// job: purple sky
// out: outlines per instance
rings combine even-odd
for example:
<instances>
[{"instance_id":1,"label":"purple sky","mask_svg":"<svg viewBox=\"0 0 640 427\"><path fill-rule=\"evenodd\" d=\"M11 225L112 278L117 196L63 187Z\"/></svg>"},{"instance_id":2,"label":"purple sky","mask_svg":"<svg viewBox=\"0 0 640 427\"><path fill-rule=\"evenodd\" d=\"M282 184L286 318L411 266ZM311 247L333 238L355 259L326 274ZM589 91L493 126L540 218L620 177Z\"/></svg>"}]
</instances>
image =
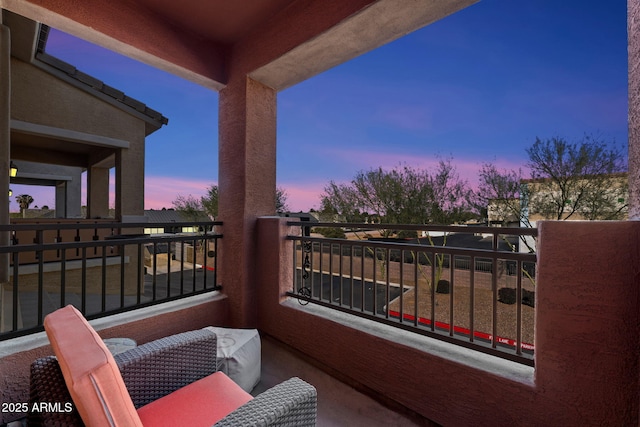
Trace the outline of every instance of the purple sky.
<instances>
[{"instance_id":1,"label":"purple sky","mask_svg":"<svg viewBox=\"0 0 640 427\"><path fill-rule=\"evenodd\" d=\"M328 181L347 182L359 171L377 167L392 168L400 164L429 169L441 158L451 158L460 175L472 185L483 162L493 162L504 168L521 168L526 160L525 150L536 138L563 137L571 141L581 138L586 132L627 147L627 76L626 1L535 0L530 2L507 0L483 0L469 8L280 93L278 99L278 184L288 192L288 203L293 211L319 207L320 195ZM217 93L53 30L46 50L168 116L169 124L147 138L145 208L171 207L171 202L179 195L203 195L207 186L217 182ZM36 205L54 205L53 190L13 185L14 194L32 193Z\"/></svg>"}]
</instances>

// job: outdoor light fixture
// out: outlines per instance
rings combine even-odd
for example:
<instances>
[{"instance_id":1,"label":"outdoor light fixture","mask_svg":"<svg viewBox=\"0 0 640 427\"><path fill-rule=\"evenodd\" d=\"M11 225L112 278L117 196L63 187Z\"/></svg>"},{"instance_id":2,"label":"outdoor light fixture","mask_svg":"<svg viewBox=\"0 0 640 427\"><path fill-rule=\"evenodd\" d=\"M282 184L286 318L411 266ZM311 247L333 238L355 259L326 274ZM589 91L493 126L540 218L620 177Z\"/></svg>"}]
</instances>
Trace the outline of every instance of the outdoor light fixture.
<instances>
[{"instance_id":1,"label":"outdoor light fixture","mask_svg":"<svg viewBox=\"0 0 640 427\"><path fill-rule=\"evenodd\" d=\"M12 160L10 163L10 177L16 177L18 169L14 162Z\"/></svg>"},{"instance_id":2,"label":"outdoor light fixture","mask_svg":"<svg viewBox=\"0 0 640 427\"><path fill-rule=\"evenodd\" d=\"M13 193L11 189L9 189L8 193L9 197L11 197Z\"/></svg>"}]
</instances>

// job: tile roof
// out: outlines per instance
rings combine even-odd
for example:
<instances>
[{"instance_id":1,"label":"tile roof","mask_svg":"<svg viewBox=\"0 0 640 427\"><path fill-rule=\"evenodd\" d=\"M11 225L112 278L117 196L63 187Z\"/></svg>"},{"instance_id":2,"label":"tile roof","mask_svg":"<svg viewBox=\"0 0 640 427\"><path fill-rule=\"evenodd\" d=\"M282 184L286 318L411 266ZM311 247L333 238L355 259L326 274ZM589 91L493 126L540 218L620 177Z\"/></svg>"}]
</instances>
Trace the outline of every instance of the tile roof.
<instances>
[{"instance_id":1,"label":"tile roof","mask_svg":"<svg viewBox=\"0 0 640 427\"><path fill-rule=\"evenodd\" d=\"M169 209L155 210L145 210L144 215L148 220L149 223L158 223L181 222L192 222L194 219L185 217L182 213L173 209ZM202 211L198 221L210 221L210 218Z\"/></svg>"},{"instance_id":2,"label":"tile roof","mask_svg":"<svg viewBox=\"0 0 640 427\"><path fill-rule=\"evenodd\" d=\"M157 123L158 127L168 124L168 119L159 112L150 108L143 103L135 99L128 96L123 92L79 70L74 66L66 62L46 53L45 49L50 28L47 25L41 24L37 42L36 59L41 61L91 89L99 92L111 98L126 107L134 110L142 114Z\"/></svg>"}]
</instances>

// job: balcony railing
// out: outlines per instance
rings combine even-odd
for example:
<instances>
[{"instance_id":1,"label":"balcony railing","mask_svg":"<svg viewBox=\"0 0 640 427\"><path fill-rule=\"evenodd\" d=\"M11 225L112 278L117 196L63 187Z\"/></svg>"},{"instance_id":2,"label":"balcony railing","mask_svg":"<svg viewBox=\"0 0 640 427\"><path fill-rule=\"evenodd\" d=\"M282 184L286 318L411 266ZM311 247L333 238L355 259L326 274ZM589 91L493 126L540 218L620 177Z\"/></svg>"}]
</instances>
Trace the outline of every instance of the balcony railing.
<instances>
[{"instance_id":1,"label":"balcony railing","mask_svg":"<svg viewBox=\"0 0 640 427\"><path fill-rule=\"evenodd\" d=\"M122 223L83 220L77 221L62 220L56 223L16 224L0 226L0 234L8 233L9 246L0 246L0 340L28 334L42 330L43 319L46 314L68 304L73 304L90 319L220 289L217 282L217 258L220 222L192 222L159 224L139 223ZM152 226L154 231L161 229L172 233L144 234Z\"/></svg>"},{"instance_id":2,"label":"balcony railing","mask_svg":"<svg viewBox=\"0 0 640 427\"><path fill-rule=\"evenodd\" d=\"M297 297L301 304L315 303L518 362L533 367L533 351L536 254L528 252L537 234L537 229L453 226L314 223L313 227L335 228L345 232L347 238L325 238L312 234L311 226L304 222L291 222L287 225L302 227L301 234L288 237L294 241L294 285L289 295ZM381 238L384 230L414 234L417 238Z\"/></svg>"}]
</instances>

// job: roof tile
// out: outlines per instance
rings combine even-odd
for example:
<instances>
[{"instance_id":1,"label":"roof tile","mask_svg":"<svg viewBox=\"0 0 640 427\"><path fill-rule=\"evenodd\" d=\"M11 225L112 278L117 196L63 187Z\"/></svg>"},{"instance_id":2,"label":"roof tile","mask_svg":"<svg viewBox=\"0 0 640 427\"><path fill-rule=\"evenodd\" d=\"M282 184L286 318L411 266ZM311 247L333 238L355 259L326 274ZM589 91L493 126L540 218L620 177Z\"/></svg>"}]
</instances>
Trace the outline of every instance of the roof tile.
<instances>
[{"instance_id":1,"label":"roof tile","mask_svg":"<svg viewBox=\"0 0 640 427\"><path fill-rule=\"evenodd\" d=\"M101 90L104 85L102 81L91 76L85 73L78 70L76 70L75 74L71 77L73 77L82 82L96 89Z\"/></svg>"},{"instance_id":2,"label":"roof tile","mask_svg":"<svg viewBox=\"0 0 640 427\"><path fill-rule=\"evenodd\" d=\"M120 101L124 100L125 96L124 92L121 91L111 86L105 84L102 88L102 92Z\"/></svg>"},{"instance_id":3,"label":"roof tile","mask_svg":"<svg viewBox=\"0 0 640 427\"><path fill-rule=\"evenodd\" d=\"M145 104L133 98L127 96L121 91L113 87L106 84L98 79L78 70L75 66L48 54L45 51L49 30L48 26L41 24L36 55L37 59L77 80L78 81L102 93L111 97L127 106L136 110L162 125L168 123L168 119L157 111L147 107Z\"/></svg>"}]
</instances>

